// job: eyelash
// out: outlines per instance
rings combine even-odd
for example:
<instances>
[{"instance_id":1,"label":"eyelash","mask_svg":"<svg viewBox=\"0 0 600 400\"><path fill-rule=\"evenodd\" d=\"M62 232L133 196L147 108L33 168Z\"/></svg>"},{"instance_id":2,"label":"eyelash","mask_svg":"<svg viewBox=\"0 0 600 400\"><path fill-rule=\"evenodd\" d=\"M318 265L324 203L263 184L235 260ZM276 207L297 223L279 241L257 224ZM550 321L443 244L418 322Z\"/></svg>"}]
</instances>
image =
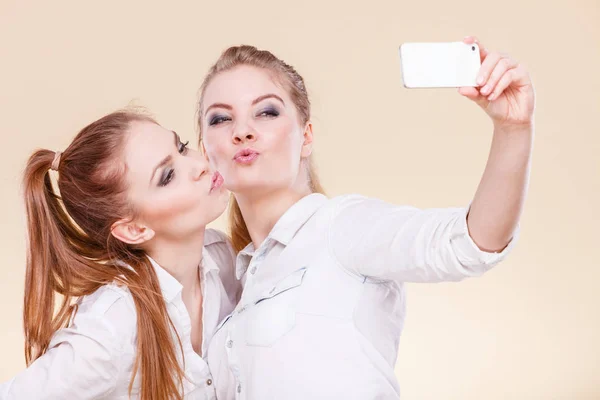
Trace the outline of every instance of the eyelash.
<instances>
[{"instance_id":1,"label":"eyelash","mask_svg":"<svg viewBox=\"0 0 600 400\"><path fill-rule=\"evenodd\" d=\"M211 118L209 122L209 126L215 126L227 121L229 121L232 119L229 117L220 115L216 115ZM279 116L279 112L274 108L267 108L259 113L257 116L262 116L271 118L275 118Z\"/></svg>"},{"instance_id":2,"label":"eyelash","mask_svg":"<svg viewBox=\"0 0 600 400\"><path fill-rule=\"evenodd\" d=\"M178 151L180 154L185 155L187 154L188 150L189 141L187 141L184 143L183 143L180 141L178 145Z\"/></svg>"},{"instance_id":3,"label":"eyelash","mask_svg":"<svg viewBox=\"0 0 600 400\"><path fill-rule=\"evenodd\" d=\"M163 177L159 183L158 187L162 187L166 186L174 179L175 175L175 170L171 168L165 176L163 172ZM179 142L178 146L178 152L183 155L186 155L189 149L188 150L189 141L185 142L186 143Z\"/></svg>"},{"instance_id":4,"label":"eyelash","mask_svg":"<svg viewBox=\"0 0 600 400\"><path fill-rule=\"evenodd\" d=\"M274 108L268 108L259 113L259 116L264 116L272 118L278 117L279 115L279 111Z\"/></svg>"},{"instance_id":5,"label":"eyelash","mask_svg":"<svg viewBox=\"0 0 600 400\"><path fill-rule=\"evenodd\" d=\"M209 122L209 126L213 126L218 125L226 121L230 120L232 120L228 117L218 115L213 117L212 117Z\"/></svg>"}]
</instances>

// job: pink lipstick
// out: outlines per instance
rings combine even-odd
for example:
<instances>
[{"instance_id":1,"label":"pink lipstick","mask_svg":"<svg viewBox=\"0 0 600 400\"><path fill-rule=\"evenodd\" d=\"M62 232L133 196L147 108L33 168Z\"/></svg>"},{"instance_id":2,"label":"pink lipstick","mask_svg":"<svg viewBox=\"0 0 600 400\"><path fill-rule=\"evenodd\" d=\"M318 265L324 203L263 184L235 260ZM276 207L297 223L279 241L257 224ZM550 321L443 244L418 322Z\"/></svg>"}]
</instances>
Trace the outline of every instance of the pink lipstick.
<instances>
[{"instance_id":1,"label":"pink lipstick","mask_svg":"<svg viewBox=\"0 0 600 400\"><path fill-rule=\"evenodd\" d=\"M220 188L223 184L224 181L222 176L221 176L219 172L215 172L213 175L211 184L210 191L211 192L216 189Z\"/></svg>"},{"instance_id":2,"label":"pink lipstick","mask_svg":"<svg viewBox=\"0 0 600 400\"><path fill-rule=\"evenodd\" d=\"M237 152L234 157L233 159L238 163L247 165L250 164L256 160L259 154L258 152L250 148L246 148L248 149L243 149Z\"/></svg>"}]
</instances>

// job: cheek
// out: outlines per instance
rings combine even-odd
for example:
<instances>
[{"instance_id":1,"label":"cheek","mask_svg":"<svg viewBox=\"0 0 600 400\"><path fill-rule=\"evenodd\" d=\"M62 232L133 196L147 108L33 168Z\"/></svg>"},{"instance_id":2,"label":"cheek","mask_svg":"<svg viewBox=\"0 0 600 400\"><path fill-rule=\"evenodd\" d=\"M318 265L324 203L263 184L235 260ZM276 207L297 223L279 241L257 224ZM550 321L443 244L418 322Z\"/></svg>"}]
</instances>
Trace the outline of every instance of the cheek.
<instances>
[{"instance_id":1,"label":"cheek","mask_svg":"<svg viewBox=\"0 0 600 400\"><path fill-rule=\"evenodd\" d=\"M206 153L212 166L216 167L220 166L227 157L227 151L229 151L228 143L217 136L224 136L220 135L208 134L203 141Z\"/></svg>"},{"instance_id":2,"label":"cheek","mask_svg":"<svg viewBox=\"0 0 600 400\"><path fill-rule=\"evenodd\" d=\"M272 137L273 145L288 163L295 163L299 161L302 145L302 138L297 126L290 119L282 119L280 124L276 128L275 133Z\"/></svg>"},{"instance_id":3,"label":"cheek","mask_svg":"<svg viewBox=\"0 0 600 400\"><path fill-rule=\"evenodd\" d=\"M186 185L185 187L181 186L174 188L169 188L169 193L161 193L160 195L149 198L144 207L142 214L147 223L152 226L160 227L178 219L189 215L201 209L202 203L206 201L198 190L192 190Z\"/></svg>"}]
</instances>

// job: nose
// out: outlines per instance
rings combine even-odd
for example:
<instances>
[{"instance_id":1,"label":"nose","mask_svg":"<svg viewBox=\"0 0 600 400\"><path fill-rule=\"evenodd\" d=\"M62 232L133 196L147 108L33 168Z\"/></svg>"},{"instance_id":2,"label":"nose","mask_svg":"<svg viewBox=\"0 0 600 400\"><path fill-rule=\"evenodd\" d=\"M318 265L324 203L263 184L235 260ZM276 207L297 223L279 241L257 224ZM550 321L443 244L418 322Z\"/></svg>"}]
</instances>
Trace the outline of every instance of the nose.
<instances>
[{"instance_id":1,"label":"nose","mask_svg":"<svg viewBox=\"0 0 600 400\"><path fill-rule=\"evenodd\" d=\"M191 166L191 176L194 181L200 180L205 174L209 173L209 164L207 159L205 155L199 152L195 152L193 157L190 157L192 163Z\"/></svg>"},{"instance_id":2,"label":"nose","mask_svg":"<svg viewBox=\"0 0 600 400\"><path fill-rule=\"evenodd\" d=\"M248 124L242 122L238 122L235 127L233 133L232 139L234 144L238 144L248 142L252 142L256 140L256 134Z\"/></svg>"}]
</instances>

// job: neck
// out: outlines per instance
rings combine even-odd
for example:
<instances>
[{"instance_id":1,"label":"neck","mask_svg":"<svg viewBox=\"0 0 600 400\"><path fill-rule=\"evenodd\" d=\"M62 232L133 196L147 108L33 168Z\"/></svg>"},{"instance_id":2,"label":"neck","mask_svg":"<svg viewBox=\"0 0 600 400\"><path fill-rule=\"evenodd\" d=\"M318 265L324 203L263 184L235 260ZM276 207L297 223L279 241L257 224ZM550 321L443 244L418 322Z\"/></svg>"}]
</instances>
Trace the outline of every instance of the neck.
<instances>
[{"instance_id":1,"label":"neck","mask_svg":"<svg viewBox=\"0 0 600 400\"><path fill-rule=\"evenodd\" d=\"M288 189L278 191L258 194L254 193L244 193L236 194L236 199L247 227L255 249L259 247L267 237L277 222L290 207L311 192L308 188L301 190Z\"/></svg>"},{"instance_id":2,"label":"neck","mask_svg":"<svg viewBox=\"0 0 600 400\"><path fill-rule=\"evenodd\" d=\"M199 270L200 263L202 262L202 255L205 229L202 230L193 235L191 235L184 241L180 239L154 238L151 248L146 253L183 286L182 293L182 297L184 301L194 295L200 293L201 289Z\"/></svg>"}]
</instances>

